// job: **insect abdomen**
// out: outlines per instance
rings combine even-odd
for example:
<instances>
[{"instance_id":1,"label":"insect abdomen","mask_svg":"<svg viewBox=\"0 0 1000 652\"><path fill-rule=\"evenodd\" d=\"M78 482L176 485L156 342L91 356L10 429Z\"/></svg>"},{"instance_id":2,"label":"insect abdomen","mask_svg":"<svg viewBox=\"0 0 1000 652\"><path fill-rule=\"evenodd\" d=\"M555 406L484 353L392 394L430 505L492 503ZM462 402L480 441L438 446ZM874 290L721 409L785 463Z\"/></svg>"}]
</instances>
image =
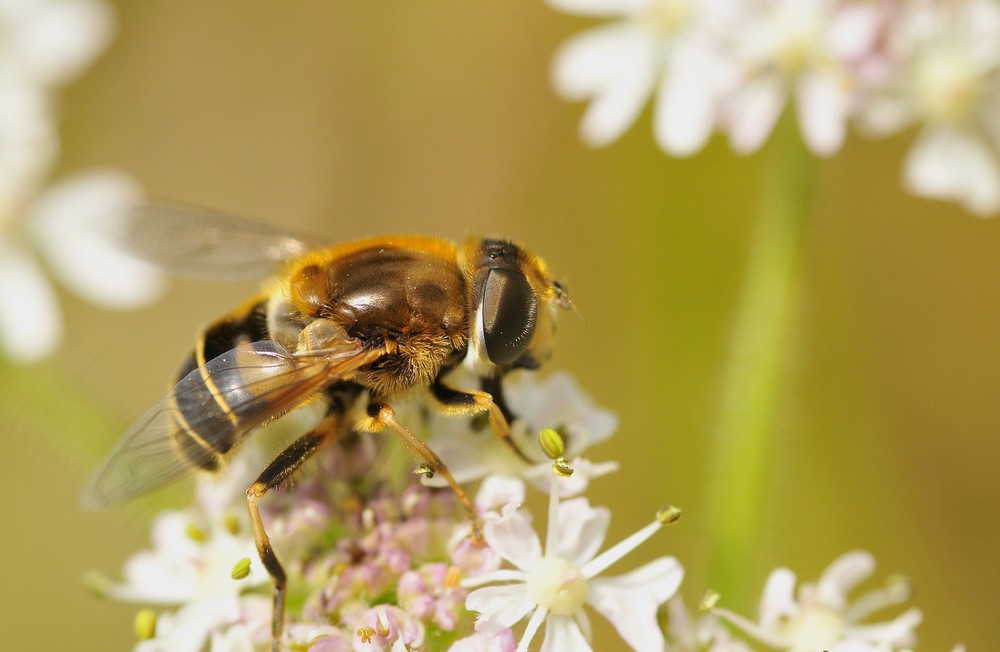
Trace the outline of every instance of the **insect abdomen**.
<instances>
[{"instance_id":1,"label":"insect abdomen","mask_svg":"<svg viewBox=\"0 0 1000 652\"><path fill-rule=\"evenodd\" d=\"M232 388L217 386L216 380L210 377L204 367L205 363L248 343L268 339L266 312L267 298L259 298L242 309L228 315L212 324L204 331L176 377L178 388L177 394L185 396L181 402L175 398L175 427L172 437L179 453L191 465L202 470L213 471L219 467L220 460L236 443L236 428L240 423L240 415L232 410L223 394Z\"/></svg>"}]
</instances>

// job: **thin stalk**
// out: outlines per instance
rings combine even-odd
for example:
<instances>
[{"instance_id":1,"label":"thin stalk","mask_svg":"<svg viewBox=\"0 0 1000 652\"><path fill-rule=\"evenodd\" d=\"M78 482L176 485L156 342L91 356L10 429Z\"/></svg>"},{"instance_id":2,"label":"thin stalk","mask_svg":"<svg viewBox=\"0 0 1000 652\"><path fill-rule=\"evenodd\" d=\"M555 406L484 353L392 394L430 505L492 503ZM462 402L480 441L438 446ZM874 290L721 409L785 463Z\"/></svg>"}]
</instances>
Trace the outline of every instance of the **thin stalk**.
<instances>
[{"instance_id":1,"label":"thin stalk","mask_svg":"<svg viewBox=\"0 0 1000 652\"><path fill-rule=\"evenodd\" d=\"M786 120L779 124L769 150L744 279L730 340L728 361L721 383L719 415L712 441L710 483L711 581L727 603L741 605L754 589L745 585L759 558L766 497L767 477L781 415L782 401L791 387L789 375L794 349L793 341L802 298L801 277L802 250L816 163L801 141L793 121Z\"/></svg>"}]
</instances>

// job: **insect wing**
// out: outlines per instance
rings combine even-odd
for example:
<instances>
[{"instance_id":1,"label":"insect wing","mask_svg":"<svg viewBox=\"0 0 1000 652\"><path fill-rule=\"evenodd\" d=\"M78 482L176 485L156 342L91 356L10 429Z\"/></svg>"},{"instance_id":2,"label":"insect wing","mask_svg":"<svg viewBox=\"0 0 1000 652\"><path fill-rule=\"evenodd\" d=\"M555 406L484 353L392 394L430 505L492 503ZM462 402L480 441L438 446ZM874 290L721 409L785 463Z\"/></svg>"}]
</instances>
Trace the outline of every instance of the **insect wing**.
<instances>
[{"instance_id":1,"label":"insect wing","mask_svg":"<svg viewBox=\"0 0 1000 652\"><path fill-rule=\"evenodd\" d=\"M268 276L277 264L323 246L322 240L311 236L296 235L247 219L189 205L158 201L141 203L126 214L113 235L132 253L170 272L220 280L237 280L256 279Z\"/></svg>"},{"instance_id":2,"label":"insect wing","mask_svg":"<svg viewBox=\"0 0 1000 652\"><path fill-rule=\"evenodd\" d=\"M81 505L87 508L100 509L150 491L179 478L198 467L210 469L250 431L294 408L333 382L345 378L358 369L374 361L383 353L379 350L365 350L355 341L343 341L322 350L291 354L275 341L263 340L232 349L188 374L160 401L138 419L121 438L88 482L81 497Z\"/></svg>"}]
</instances>

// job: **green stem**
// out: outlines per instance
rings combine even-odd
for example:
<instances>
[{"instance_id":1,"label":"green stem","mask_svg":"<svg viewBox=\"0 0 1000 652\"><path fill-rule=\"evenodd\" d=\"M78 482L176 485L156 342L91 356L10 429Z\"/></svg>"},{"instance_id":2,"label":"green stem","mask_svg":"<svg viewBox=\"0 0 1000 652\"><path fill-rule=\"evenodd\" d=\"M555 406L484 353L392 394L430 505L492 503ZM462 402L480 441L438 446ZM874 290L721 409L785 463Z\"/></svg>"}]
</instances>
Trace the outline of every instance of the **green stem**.
<instances>
[{"instance_id":1,"label":"green stem","mask_svg":"<svg viewBox=\"0 0 1000 652\"><path fill-rule=\"evenodd\" d=\"M713 551L711 557L711 580L728 604L743 606L755 589L746 585L759 560L768 471L780 414L781 401L790 387L788 373L794 349L793 338L801 301L800 270L809 199L816 163L802 143L792 120L780 123L770 146L744 280L730 341L728 364L722 379L720 409L713 440L709 512Z\"/></svg>"},{"instance_id":2,"label":"green stem","mask_svg":"<svg viewBox=\"0 0 1000 652\"><path fill-rule=\"evenodd\" d=\"M93 398L47 363L21 367L11 366L0 360L0 401L5 419L24 435L49 444L82 475L90 471L122 430L124 423L96 405Z\"/></svg>"}]
</instances>

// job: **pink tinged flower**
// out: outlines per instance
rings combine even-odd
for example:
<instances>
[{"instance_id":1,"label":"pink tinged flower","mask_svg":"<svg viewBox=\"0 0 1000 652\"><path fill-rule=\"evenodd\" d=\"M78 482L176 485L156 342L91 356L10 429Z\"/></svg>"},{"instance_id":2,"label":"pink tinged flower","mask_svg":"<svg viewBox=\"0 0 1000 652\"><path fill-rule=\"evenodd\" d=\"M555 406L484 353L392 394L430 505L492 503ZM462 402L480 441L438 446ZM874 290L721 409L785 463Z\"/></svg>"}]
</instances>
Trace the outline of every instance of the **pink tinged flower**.
<instances>
[{"instance_id":1,"label":"pink tinged flower","mask_svg":"<svg viewBox=\"0 0 1000 652\"><path fill-rule=\"evenodd\" d=\"M379 605L354 616L348 622L354 623L355 636L352 649L356 652L403 652L407 650L420 648L424 641L424 626L400 608L388 605Z\"/></svg>"},{"instance_id":2,"label":"pink tinged flower","mask_svg":"<svg viewBox=\"0 0 1000 652\"><path fill-rule=\"evenodd\" d=\"M893 132L917 123L923 123L920 132L905 161L903 175L906 188L919 196L956 201L975 214L990 215L1000 210L1000 88L1000 7L988 0L969 0L959 3L912 3L902 9L887 46L896 63L866 102L861 117L863 126L874 133Z\"/></svg>"},{"instance_id":3,"label":"pink tinged flower","mask_svg":"<svg viewBox=\"0 0 1000 652\"><path fill-rule=\"evenodd\" d=\"M448 648L448 652L515 652L517 645L516 638L510 629L484 619L477 624L477 633L458 640Z\"/></svg>"},{"instance_id":4,"label":"pink tinged flower","mask_svg":"<svg viewBox=\"0 0 1000 652\"><path fill-rule=\"evenodd\" d=\"M908 598L910 590L902 583L892 583L863 595L852 602L847 596L859 583L871 575L875 567L874 558L864 550L844 554L828 566L816 583L803 584L795 591L796 575L787 568L775 569L768 578L761 601L759 623L754 623L725 609L715 609L717 613L766 645L791 652L808 652L819 648L833 652L875 652L886 647L893 649L911 644L914 639L914 630L923 617L918 609L910 609L890 621L878 623L862 622L871 614L888 606L899 604Z\"/></svg>"},{"instance_id":5,"label":"pink tinged flower","mask_svg":"<svg viewBox=\"0 0 1000 652\"><path fill-rule=\"evenodd\" d=\"M481 619L507 628L529 616L518 650L526 650L539 629L545 624L543 650L589 650L590 624L583 607L587 603L611 621L625 641L635 650L663 650L665 641L656 621L656 610L676 592L683 576L681 565L673 557L663 557L622 576L599 577L603 571L658 531L669 519L661 517L601 554L596 554L603 544L610 518L609 510L591 507L584 497L559 502L558 490L550 493L549 523L544 551L523 510L507 508L501 516L486 522L484 532L488 545L516 568L512 570L499 570L464 581L463 586L482 586L469 594L465 607L481 614Z\"/></svg>"},{"instance_id":6,"label":"pink tinged flower","mask_svg":"<svg viewBox=\"0 0 1000 652\"><path fill-rule=\"evenodd\" d=\"M877 6L847 5L830 0L778 0L757 12L752 22L736 34L735 51L744 71L742 80L727 103L725 120L733 148L740 153L752 153L766 141L790 97L794 97L798 122L805 142L813 153L823 156L831 155L841 147L846 133L846 121L857 100L854 65L866 57L875 46L883 17Z\"/></svg>"}]
</instances>

